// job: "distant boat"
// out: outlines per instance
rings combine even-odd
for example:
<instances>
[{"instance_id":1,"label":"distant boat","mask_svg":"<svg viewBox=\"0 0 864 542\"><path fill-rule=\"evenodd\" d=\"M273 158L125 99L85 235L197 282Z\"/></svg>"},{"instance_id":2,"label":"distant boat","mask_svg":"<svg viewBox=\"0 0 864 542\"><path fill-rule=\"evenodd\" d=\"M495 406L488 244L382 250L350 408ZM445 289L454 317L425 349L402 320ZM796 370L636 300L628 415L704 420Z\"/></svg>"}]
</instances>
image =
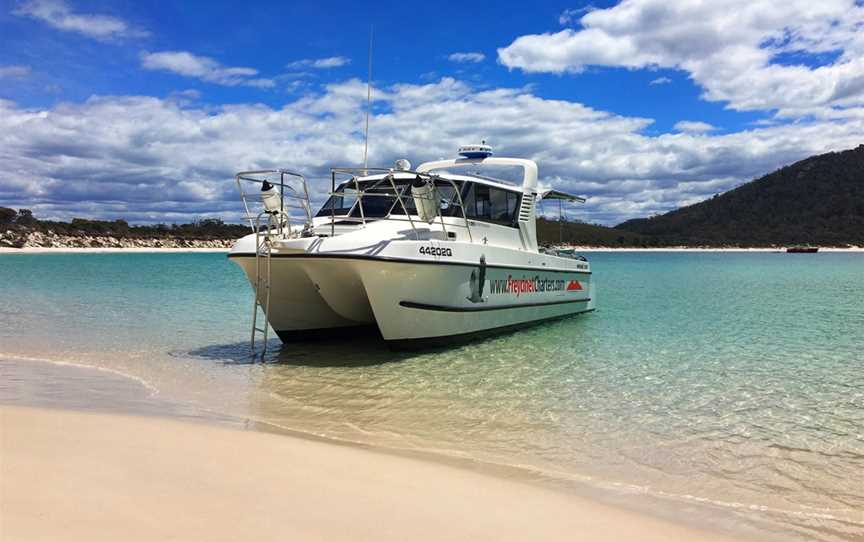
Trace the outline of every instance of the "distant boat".
<instances>
[{"instance_id":1,"label":"distant boat","mask_svg":"<svg viewBox=\"0 0 864 542\"><path fill-rule=\"evenodd\" d=\"M787 247L786 250L787 253L817 253L819 249L818 247L794 246L796 247Z\"/></svg>"}]
</instances>

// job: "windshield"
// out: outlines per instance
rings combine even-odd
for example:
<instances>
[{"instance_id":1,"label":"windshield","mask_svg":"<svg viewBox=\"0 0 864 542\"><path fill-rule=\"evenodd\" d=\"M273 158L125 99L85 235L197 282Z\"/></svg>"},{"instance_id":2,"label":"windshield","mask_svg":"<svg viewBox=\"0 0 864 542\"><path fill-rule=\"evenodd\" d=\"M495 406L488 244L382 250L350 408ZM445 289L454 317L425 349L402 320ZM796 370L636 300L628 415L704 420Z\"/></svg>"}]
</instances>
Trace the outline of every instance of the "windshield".
<instances>
[{"instance_id":1,"label":"windshield","mask_svg":"<svg viewBox=\"0 0 864 542\"><path fill-rule=\"evenodd\" d=\"M332 195L315 216L347 216L361 218L361 210L357 202L357 186L363 192L362 203L362 218L383 218L392 215L405 215L405 210L413 216L417 213L411 193L411 184L414 179L395 179L393 184L387 179L344 183L336 189L336 194ZM458 197L451 183L446 181L436 181L436 186L441 203L441 215L446 216L460 216ZM456 185L461 187L461 182L456 181ZM396 193L402 200L401 205Z\"/></svg>"},{"instance_id":2,"label":"windshield","mask_svg":"<svg viewBox=\"0 0 864 542\"><path fill-rule=\"evenodd\" d=\"M384 218L391 215L405 215L405 210L410 216L417 213L411 191L412 179L395 179L392 184L387 178L382 179L342 183L315 216L332 216L372 219ZM518 210L522 195L515 191L473 182L436 180L437 197L440 202L440 216L448 217L453 216L460 217L464 214L460 206L460 196L454 186L460 191L466 218L518 228ZM362 216L361 207L358 203L358 186L362 193ZM397 195L401 198L401 204Z\"/></svg>"}]
</instances>

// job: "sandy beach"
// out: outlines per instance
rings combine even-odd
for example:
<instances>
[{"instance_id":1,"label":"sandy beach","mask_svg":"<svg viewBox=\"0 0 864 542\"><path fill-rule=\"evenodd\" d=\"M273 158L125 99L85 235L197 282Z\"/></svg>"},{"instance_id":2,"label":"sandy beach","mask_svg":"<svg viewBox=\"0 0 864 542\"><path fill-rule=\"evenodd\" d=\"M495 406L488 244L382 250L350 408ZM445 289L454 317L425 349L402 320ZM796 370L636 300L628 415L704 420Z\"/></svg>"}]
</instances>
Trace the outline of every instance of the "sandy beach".
<instances>
[{"instance_id":1,"label":"sandy beach","mask_svg":"<svg viewBox=\"0 0 864 542\"><path fill-rule=\"evenodd\" d=\"M2 542L45 540L207 540L561 540L565 539L662 541L683 540L723 541L731 538L596 501L565 490L559 490L477 464L438 461L290 433L232 418L221 418L167 401L140 383L120 374L82 366L0 358L0 524Z\"/></svg>"},{"instance_id":2,"label":"sandy beach","mask_svg":"<svg viewBox=\"0 0 864 542\"><path fill-rule=\"evenodd\" d=\"M464 469L356 448L249 430L240 430L159 418L10 406L0 406L0 480L0 524L5 542L44 540L403 540L635 540L646 541L701 540L721 541L727 538L595 503L575 496Z\"/></svg>"}]
</instances>

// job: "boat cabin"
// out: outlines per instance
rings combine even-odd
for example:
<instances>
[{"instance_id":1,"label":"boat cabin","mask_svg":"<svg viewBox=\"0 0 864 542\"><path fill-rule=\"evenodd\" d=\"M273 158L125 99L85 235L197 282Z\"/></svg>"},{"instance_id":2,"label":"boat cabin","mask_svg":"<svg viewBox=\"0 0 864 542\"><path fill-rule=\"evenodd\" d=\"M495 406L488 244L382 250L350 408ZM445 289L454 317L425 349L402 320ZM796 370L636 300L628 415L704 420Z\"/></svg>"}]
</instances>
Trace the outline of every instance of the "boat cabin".
<instances>
[{"instance_id":1,"label":"boat cabin","mask_svg":"<svg viewBox=\"0 0 864 542\"><path fill-rule=\"evenodd\" d=\"M525 159L493 157L491 148L485 144L460 147L461 158L428 162L411 171L408 160L398 160L393 169L371 168L331 168L331 191L324 205L313 215L308 205L308 194L300 206L306 214L302 236L332 237L367 230L370 236L386 239L404 237L408 231L413 237L484 244L534 252L538 251L535 220L536 204L541 198L581 201L585 200L559 191L538 192L536 163ZM288 191L298 194L302 192L280 182L277 190L283 199L292 197ZM296 173L280 170L283 179L288 175L299 177L303 184L303 192L308 193L305 178ZM278 209L290 222L286 207L274 199L272 214ZM516 177L497 174L501 170L522 170ZM238 180L252 180L249 174L262 172L238 173Z\"/></svg>"}]
</instances>

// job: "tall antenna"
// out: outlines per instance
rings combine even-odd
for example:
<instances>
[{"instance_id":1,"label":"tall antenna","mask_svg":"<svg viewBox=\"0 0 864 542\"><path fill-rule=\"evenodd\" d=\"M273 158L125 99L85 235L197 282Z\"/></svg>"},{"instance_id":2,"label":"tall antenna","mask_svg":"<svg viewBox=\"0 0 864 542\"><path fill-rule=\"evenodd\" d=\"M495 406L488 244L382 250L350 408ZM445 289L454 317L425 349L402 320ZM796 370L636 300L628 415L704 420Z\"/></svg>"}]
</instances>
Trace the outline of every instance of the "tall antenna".
<instances>
[{"instance_id":1,"label":"tall antenna","mask_svg":"<svg viewBox=\"0 0 864 542\"><path fill-rule=\"evenodd\" d=\"M368 153L369 131L369 126L371 107L371 100L372 92L371 88L372 74L372 53L373 33L374 27L370 25L368 64L367 93L367 102L365 126L364 159L364 169L368 169Z\"/></svg>"}]
</instances>

